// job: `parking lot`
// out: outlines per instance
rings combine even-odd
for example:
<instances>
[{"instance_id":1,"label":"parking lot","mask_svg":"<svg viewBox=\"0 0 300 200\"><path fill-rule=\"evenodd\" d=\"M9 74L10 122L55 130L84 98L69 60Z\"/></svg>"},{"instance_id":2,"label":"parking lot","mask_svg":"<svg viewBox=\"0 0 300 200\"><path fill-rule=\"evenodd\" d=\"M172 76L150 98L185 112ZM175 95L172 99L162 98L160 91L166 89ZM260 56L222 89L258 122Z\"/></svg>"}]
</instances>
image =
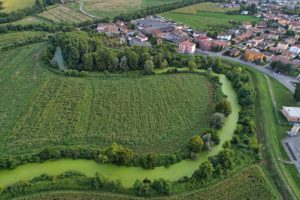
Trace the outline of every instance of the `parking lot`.
<instances>
[{"instance_id":1,"label":"parking lot","mask_svg":"<svg viewBox=\"0 0 300 200\"><path fill-rule=\"evenodd\" d=\"M290 161L294 163L298 170L298 171L300 175L300 136L296 136L298 137L288 137L283 140L284 147L290 159Z\"/></svg>"}]
</instances>

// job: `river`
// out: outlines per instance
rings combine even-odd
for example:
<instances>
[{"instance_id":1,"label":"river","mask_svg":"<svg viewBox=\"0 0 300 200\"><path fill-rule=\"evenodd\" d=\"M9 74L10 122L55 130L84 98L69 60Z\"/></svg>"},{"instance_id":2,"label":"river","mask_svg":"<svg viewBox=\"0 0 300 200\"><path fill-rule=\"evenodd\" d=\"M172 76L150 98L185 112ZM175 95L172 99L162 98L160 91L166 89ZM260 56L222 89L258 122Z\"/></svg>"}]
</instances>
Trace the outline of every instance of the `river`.
<instances>
[{"instance_id":1,"label":"river","mask_svg":"<svg viewBox=\"0 0 300 200\"><path fill-rule=\"evenodd\" d=\"M73 170L78 171L90 177L94 176L97 171L104 176L113 180L115 179L119 179L124 187L131 187L137 179L143 180L145 178L152 180L162 178L166 180L175 181L185 176L191 176L201 163L209 157L218 154L222 148L224 142L231 139L234 133L238 120L238 114L240 110L236 93L232 87L231 82L227 79L225 75L219 75L223 93L226 95L232 106L232 113L228 116L222 129L218 131L220 138L220 144L213 147L212 151L200 153L196 160L184 160L168 167L157 167L154 169L145 169L138 167L132 167L118 166L110 164L100 164L92 160L74 160L64 159L56 161L49 161L42 163L32 163L23 165L11 170L0 170L0 187L5 187L20 181L29 180L42 174L57 175L69 170Z\"/></svg>"}]
</instances>

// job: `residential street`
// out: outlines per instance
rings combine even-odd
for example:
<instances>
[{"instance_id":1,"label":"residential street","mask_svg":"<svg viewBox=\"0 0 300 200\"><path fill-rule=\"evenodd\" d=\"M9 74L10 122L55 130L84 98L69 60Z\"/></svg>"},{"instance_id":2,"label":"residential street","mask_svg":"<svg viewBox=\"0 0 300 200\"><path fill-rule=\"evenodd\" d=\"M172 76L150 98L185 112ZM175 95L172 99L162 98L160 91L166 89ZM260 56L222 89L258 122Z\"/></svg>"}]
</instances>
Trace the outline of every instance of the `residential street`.
<instances>
[{"instance_id":1,"label":"residential street","mask_svg":"<svg viewBox=\"0 0 300 200\"><path fill-rule=\"evenodd\" d=\"M271 77L275 79L281 83L292 92L296 91L295 90L295 83L300 82L296 78L281 74L273 72L272 70L267 67L270 65L263 66L255 65L257 64L247 62L240 59L222 55L223 52L219 52L219 53L209 51L205 51L198 49L197 48L196 53L201 54L210 55L208 56L218 57L240 63L249 67L255 68L256 69Z\"/></svg>"}]
</instances>

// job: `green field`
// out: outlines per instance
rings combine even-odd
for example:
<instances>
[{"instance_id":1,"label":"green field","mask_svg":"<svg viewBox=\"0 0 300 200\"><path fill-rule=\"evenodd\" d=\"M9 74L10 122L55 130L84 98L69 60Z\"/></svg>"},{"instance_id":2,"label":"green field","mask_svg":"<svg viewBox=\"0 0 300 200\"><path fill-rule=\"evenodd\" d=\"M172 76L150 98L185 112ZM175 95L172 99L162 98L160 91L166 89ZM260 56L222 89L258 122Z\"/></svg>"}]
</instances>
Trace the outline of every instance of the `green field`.
<instances>
[{"instance_id":1,"label":"green field","mask_svg":"<svg viewBox=\"0 0 300 200\"><path fill-rule=\"evenodd\" d=\"M189 6L182 8L177 9L171 12L183 13L188 14L198 14L196 13L200 11L205 12L213 12L224 13L230 11L235 11L240 9L238 8L223 8L219 7L219 4L210 2L204 2L206 3L201 3Z\"/></svg>"},{"instance_id":2,"label":"green field","mask_svg":"<svg viewBox=\"0 0 300 200\"><path fill-rule=\"evenodd\" d=\"M25 8L33 6L35 2L35 0L0 0L3 2L3 6L4 8L3 12L10 13L8 12L16 11L16 10Z\"/></svg>"},{"instance_id":3,"label":"green field","mask_svg":"<svg viewBox=\"0 0 300 200\"><path fill-rule=\"evenodd\" d=\"M0 97L0 131L1 135L0 154L13 153L38 151L46 146L58 147L75 146L103 148L115 142L122 144L133 149L138 152L170 152L176 150L185 145L190 137L201 132L209 126L210 117L213 112L214 90L212 85L206 77L194 74L144 76L131 74L125 75L112 75L108 77L98 74L85 78L67 78L51 74L42 63L39 56L43 45L37 44L0 53L0 89L3 93Z\"/></svg>"},{"instance_id":4,"label":"green field","mask_svg":"<svg viewBox=\"0 0 300 200\"><path fill-rule=\"evenodd\" d=\"M187 9L188 7L164 13L160 15L171 20L181 23L185 24L195 29L197 29L203 31L221 31L234 27L234 25L230 22L234 21L236 23L241 23L245 21L255 22L259 22L259 18L256 18L252 16L234 15L230 15L220 12L210 12L198 11L198 9L195 13L195 10ZM186 12L193 12L196 14L191 14Z\"/></svg>"},{"instance_id":5,"label":"green field","mask_svg":"<svg viewBox=\"0 0 300 200\"><path fill-rule=\"evenodd\" d=\"M14 32L2 34L0 34L0 47L6 46L11 44L21 42L37 37L44 37L48 35L50 35L49 34L45 32L35 31L24 31L22 32Z\"/></svg>"}]
</instances>

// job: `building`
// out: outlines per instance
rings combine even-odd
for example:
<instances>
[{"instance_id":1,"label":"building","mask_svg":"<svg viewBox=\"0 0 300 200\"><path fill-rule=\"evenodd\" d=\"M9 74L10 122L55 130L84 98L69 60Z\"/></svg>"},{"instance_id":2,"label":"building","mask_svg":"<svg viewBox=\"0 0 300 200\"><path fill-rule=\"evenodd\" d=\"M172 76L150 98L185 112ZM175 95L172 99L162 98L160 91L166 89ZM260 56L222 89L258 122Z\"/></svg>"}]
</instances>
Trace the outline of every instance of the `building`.
<instances>
[{"instance_id":1,"label":"building","mask_svg":"<svg viewBox=\"0 0 300 200\"><path fill-rule=\"evenodd\" d=\"M229 35L223 34L225 35L219 35L218 34L217 39L221 40L225 40L230 41L232 37L232 35L228 34Z\"/></svg>"},{"instance_id":2,"label":"building","mask_svg":"<svg viewBox=\"0 0 300 200\"><path fill-rule=\"evenodd\" d=\"M300 54L300 45L294 45L296 46L291 46L289 50L291 52L295 54Z\"/></svg>"},{"instance_id":3,"label":"building","mask_svg":"<svg viewBox=\"0 0 300 200\"><path fill-rule=\"evenodd\" d=\"M263 53L257 52L256 51L247 49L245 53L244 58L247 61L252 62L257 61L261 61L261 62L265 59L265 55Z\"/></svg>"},{"instance_id":4,"label":"building","mask_svg":"<svg viewBox=\"0 0 300 200\"><path fill-rule=\"evenodd\" d=\"M287 50L289 46L289 44L285 42L280 42L277 44L277 48L281 50Z\"/></svg>"},{"instance_id":5,"label":"building","mask_svg":"<svg viewBox=\"0 0 300 200\"><path fill-rule=\"evenodd\" d=\"M251 28L252 26L253 25L249 22L244 22L242 26L243 28L247 30Z\"/></svg>"},{"instance_id":6,"label":"building","mask_svg":"<svg viewBox=\"0 0 300 200\"><path fill-rule=\"evenodd\" d=\"M192 54L194 53L196 48L196 44L193 43L188 40L182 42L180 42L178 46L178 51L181 53L185 53Z\"/></svg>"},{"instance_id":7,"label":"building","mask_svg":"<svg viewBox=\"0 0 300 200\"><path fill-rule=\"evenodd\" d=\"M294 124L294 125L291 130L287 132L290 136L294 137L295 136L300 136L300 124L296 124L298 123Z\"/></svg>"},{"instance_id":8,"label":"building","mask_svg":"<svg viewBox=\"0 0 300 200\"><path fill-rule=\"evenodd\" d=\"M287 107L283 106L281 111L282 113L286 118L288 122L292 123L296 123L300 122L300 108L298 107Z\"/></svg>"},{"instance_id":9,"label":"building","mask_svg":"<svg viewBox=\"0 0 300 200\"><path fill-rule=\"evenodd\" d=\"M135 37L138 39L142 42L144 42L148 41L148 37L141 33L140 33Z\"/></svg>"}]
</instances>

